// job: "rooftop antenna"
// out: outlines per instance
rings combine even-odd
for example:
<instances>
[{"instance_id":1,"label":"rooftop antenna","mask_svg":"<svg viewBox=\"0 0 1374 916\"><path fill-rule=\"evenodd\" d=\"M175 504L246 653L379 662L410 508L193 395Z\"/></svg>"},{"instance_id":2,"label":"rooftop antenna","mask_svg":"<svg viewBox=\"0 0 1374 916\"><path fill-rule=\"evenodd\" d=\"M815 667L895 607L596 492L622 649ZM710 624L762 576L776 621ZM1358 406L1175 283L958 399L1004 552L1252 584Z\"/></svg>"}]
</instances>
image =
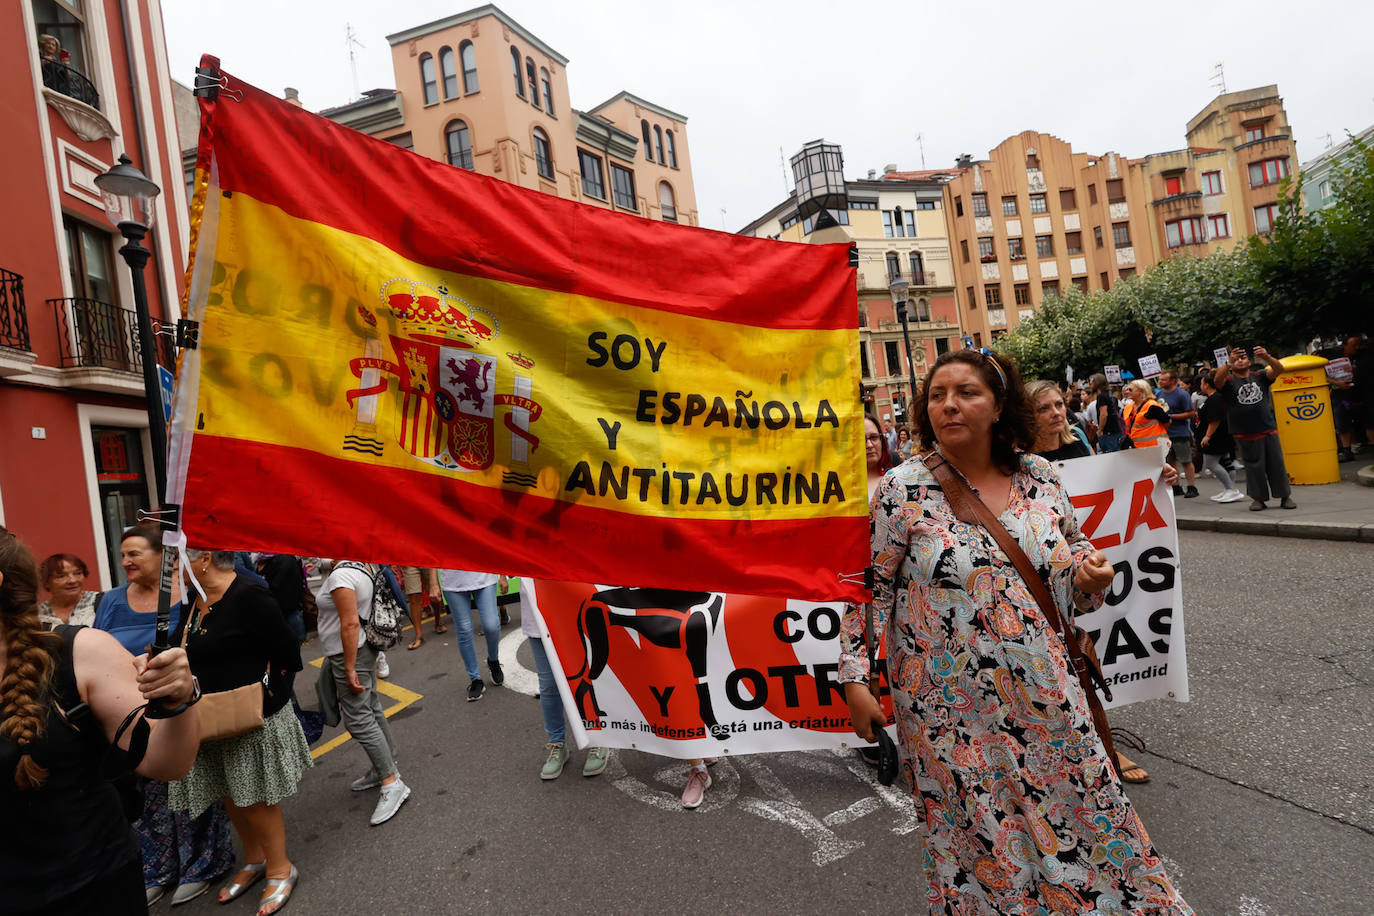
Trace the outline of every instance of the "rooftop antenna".
<instances>
[{"instance_id":1,"label":"rooftop antenna","mask_svg":"<svg viewBox=\"0 0 1374 916\"><path fill-rule=\"evenodd\" d=\"M923 137L923 133L917 133L915 137L920 150L921 167L923 171L926 170L926 164L924 154Z\"/></svg>"},{"instance_id":2,"label":"rooftop antenna","mask_svg":"<svg viewBox=\"0 0 1374 916\"><path fill-rule=\"evenodd\" d=\"M721 216L722 224L722 231L728 231L726 223L726 216L727 210L722 206L719 210Z\"/></svg>"},{"instance_id":3,"label":"rooftop antenna","mask_svg":"<svg viewBox=\"0 0 1374 916\"><path fill-rule=\"evenodd\" d=\"M784 183L785 194L790 194L792 189L789 183L786 165L786 160L783 148L780 144L779 149L779 155L780 167Z\"/></svg>"},{"instance_id":4,"label":"rooftop antenna","mask_svg":"<svg viewBox=\"0 0 1374 916\"><path fill-rule=\"evenodd\" d=\"M346 23L346 46L348 50L354 93L352 98L357 99L361 97L356 56L356 48L366 47L358 40L356 31L352 28L351 23Z\"/></svg>"},{"instance_id":5,"label":"rooftop antenna","mask_svg":"<svg viewBox=\"0 0 1374 916\"><path fill-rule=\"evenodd\" d=\"M1224 66L1223 62L1218 62L1214 67L1209 82L1218 90L1219 94L1227 94L1226 86L1224 74Z\"/></svg>"},{"instance_id":6,"label":"rooftop antenna","mask_svg":"<svg viewBox=\"0 0 1374 916\"><path fill-rule=\"evenodd\" d=\"M1333 135L1329 132L1325 134L1326 145L1325 148L1330 150L1334 144Z\"/></svg>"}]
</instances>

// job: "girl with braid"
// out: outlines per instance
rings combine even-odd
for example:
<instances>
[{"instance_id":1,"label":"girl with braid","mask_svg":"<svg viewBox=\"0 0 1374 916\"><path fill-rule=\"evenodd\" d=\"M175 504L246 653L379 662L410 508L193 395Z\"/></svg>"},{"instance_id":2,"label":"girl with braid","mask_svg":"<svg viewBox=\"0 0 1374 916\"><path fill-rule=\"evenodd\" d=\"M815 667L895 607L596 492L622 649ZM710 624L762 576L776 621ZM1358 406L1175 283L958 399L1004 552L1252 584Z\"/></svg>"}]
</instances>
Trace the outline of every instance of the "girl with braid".
<instances>
[{"instance_id":1,"label":"girl with braid","mask_svg":"<svg viewBox=\"0 0 1374 916\"><path fill-rule=\"evenodd\" d=\"M0 898L7 914L96 912L118 914L147 912L138 846L118 790L106 779L107 768L132 767L145 776L168 781L186 774L194 760L199 738L198 691L183 649L168 649L154 657L133 658L111 635L94 629L63 625L48 633L40 622L37 607L38 577L34 558L13 534L0 525L0 824ZM144 703L161 707L162 717L149 722L137 715Z\"/></svg>"}]
</instances>

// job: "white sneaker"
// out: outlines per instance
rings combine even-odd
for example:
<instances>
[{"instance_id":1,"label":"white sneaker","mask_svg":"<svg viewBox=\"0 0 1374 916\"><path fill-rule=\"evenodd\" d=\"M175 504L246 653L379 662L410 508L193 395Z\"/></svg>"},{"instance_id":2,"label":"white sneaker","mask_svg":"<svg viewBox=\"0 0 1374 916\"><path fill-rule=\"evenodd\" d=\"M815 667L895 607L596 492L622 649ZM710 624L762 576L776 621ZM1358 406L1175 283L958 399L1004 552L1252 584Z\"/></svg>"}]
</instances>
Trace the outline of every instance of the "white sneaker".
<instances>
[{"instance_id":1,"label":"white sneaker","mask_svg":"<svg viewBox=\"0 0 1374 916\"><path fill-rule=\"evenodd\" d=\"M1232 489L1224 492L1218 501L1224 503L1230 503L1244 499L1246 497L1237 489Z\"/></svg>"},{"instance_id":2,"label":"white sneaker","mask_svg":"<svg viewBox=\"0 0 1374 916\"><path fill-rule=\"evenodd\" d=\"M392 783L381 787L379 800L370 819L370 825L375 826L380 825L393 817L408 798L411 790L399 777Z\"/></svg>"},{"instance_id":3,"label":"white sneaker","mask_svg":"<svg viewBox=\"0 0 1374 916\"><path fill-rule=\"evenodd\" d=\"M388 679L390 675L391 671L384 652L379 652L377 657L375 669L378 678L383 679Z\"/></svg>"},{"instance_id":4,"label":"white sneaker","mask_svg":"<svg viewBox=\"0 0 1374 916\"><path fill-rule=\"evenodd\" d=\"M1227 495L1231 491L1227 490L1224 490L1208 498L1213 501L1221 501L1223 497Z\"/></svg>"}]
</instances>

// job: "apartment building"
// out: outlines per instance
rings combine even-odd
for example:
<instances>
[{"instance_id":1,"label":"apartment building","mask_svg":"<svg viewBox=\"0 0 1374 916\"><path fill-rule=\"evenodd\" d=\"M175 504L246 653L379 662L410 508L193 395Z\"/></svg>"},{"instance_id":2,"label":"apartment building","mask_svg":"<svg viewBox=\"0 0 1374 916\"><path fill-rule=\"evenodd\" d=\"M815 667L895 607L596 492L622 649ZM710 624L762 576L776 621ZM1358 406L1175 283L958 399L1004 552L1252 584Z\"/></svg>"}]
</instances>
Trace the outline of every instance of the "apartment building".
<instances>
[{"instance_id":1,"label":"apartment building","mask_svg":"<svg viewBox=\"0 0 1374 916\"><path fill-rule=\"evenodd\" d=\"M912 383L896 302L899 297L906 303L912 362L918 382L929 363L946 350L963 346L944 210L943 184L954 170L898 172L895 165L886 168L881 178L875 169L865 179L847 180L843 173L843 155L840 146L819 140L806 144L791 160L795 188L790 196L740 230L742 234L808 244L846 243L856 247L859 263L856 306L859 317L863 399L879 417L891 416L895 422L910 422L906 414Z\"/></svg>"},{"instance_id":2,"label":"apartment building","mask_svg":"<svg viewBox=\"0 0 1374 916\"><path fill-rule=\"evenodd\" d=\"M153 500L153 479L140 346L131 273L117 253L124 240L109 222L96 180L124 155L161 188L144 245L152 254L144 274L155 329L176 320L189 233L160 7L156 0L99 3L76 0L23 0L0 7L0 101L6 125L6 167L0 171L0 195L9 216L0 232L0 521L23 538L39 557L61 551L79 555L89 570L88 588L107 589L124 581L118 558L119 536ZM159 332L155 342L160 364L172 364L170 339Z\"/></svg>"},{"instance_id":3,"label":"apartment building","mask_svg":"<svg viewBox=\"0 0 1374 916\"><path fill-rule=\"evenodd\" d=\"M1363 144L1366 149L1374 145L1374 126L1370 126L1342 142L1331 146L1320 154L1302 164L1300 171L1304 207L1308 213L1323 209L1333 203L1336 182L1340 180L1339 171L1351 163L1357 151L1356 142Z\"/></svg>"},{"instance_id":4,"label":"apartment building","mask_svg":"<svg viewBox=\"0 0 1374 916\"><path fill-rule=\"evenodd\" d=\"M389 35L396 89L374 89L350 104L320 111L321 115L426 156L546 193L621 212L692 225L699 225L685 115L626 91L583 111L574 107L569 93L566 58L494 5L487 5Z\"/></svg>"},{"instance_id":5,"label":"apartment building","mask_svg":"<svg viewBox=\"0 0 1374 916\"><path fill-rule=\"evenodd\" d=\"M1096 156L1074 151L1067 142L1048 134L1027 131L1004 140L984 161L961 156L957 173L943 187L961 321L976 347L998 338L1034 312L1046 296L1058 294L1071 284L1087 292L1105 289L1149 266L1154 260L1150 246L1136 243L1150 237L1143 187L1132 177L1133 161L1114 153Z\"/></svg>"},{"instance_id":6,"label":"apartment building","mask_svg":"<svg viewBox=\"0 0 1374 916\"><path fill-rule=\"evenodd\" d=\"M1292 175L1297 163L1295 143L1277 86L1271 85L1217 96L1188 122L1183 149L1148 155L1137 163L1138 178L1150 207L1151 244L1160 259L1182 255L1205 255L1230 248L1251 236L1268 232L1276 215L1281 183Z\"/></svg>"}]
</instances>

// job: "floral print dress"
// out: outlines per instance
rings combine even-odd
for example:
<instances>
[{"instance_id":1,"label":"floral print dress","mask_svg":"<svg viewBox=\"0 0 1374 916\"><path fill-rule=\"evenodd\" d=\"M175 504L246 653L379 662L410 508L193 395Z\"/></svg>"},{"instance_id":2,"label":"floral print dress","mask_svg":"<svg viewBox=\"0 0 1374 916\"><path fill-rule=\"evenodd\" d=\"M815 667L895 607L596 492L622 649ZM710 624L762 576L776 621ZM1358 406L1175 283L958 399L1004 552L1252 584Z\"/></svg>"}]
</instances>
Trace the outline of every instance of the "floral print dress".
<instances>
[{"instance_id":1,"label":"floral print dress","mask_svg":"<svg viewBox=\"0 0 1374 916\"><path fill-rule=\"evenodd\" d=\"M1093 728L1089 708L1057 635L1011 563L984 528L958 521L934 477L918 459L889 472L873 499L871 525L875 572L874 628L884 635L902 759L923 817L922 850L930 913L954 916L1078 916L1191 916L1192 910L1174 889ZM1080 533L1068 498L1052 466L1039 456L1022 455L1002 521L1044 577L1060 609L1089 610L1099 601L1073 588L1074 573L1094 548ZM862 608L849 607L841 635L840 681L865 682L868 672Z\"/></svg>"}]
</instances>

